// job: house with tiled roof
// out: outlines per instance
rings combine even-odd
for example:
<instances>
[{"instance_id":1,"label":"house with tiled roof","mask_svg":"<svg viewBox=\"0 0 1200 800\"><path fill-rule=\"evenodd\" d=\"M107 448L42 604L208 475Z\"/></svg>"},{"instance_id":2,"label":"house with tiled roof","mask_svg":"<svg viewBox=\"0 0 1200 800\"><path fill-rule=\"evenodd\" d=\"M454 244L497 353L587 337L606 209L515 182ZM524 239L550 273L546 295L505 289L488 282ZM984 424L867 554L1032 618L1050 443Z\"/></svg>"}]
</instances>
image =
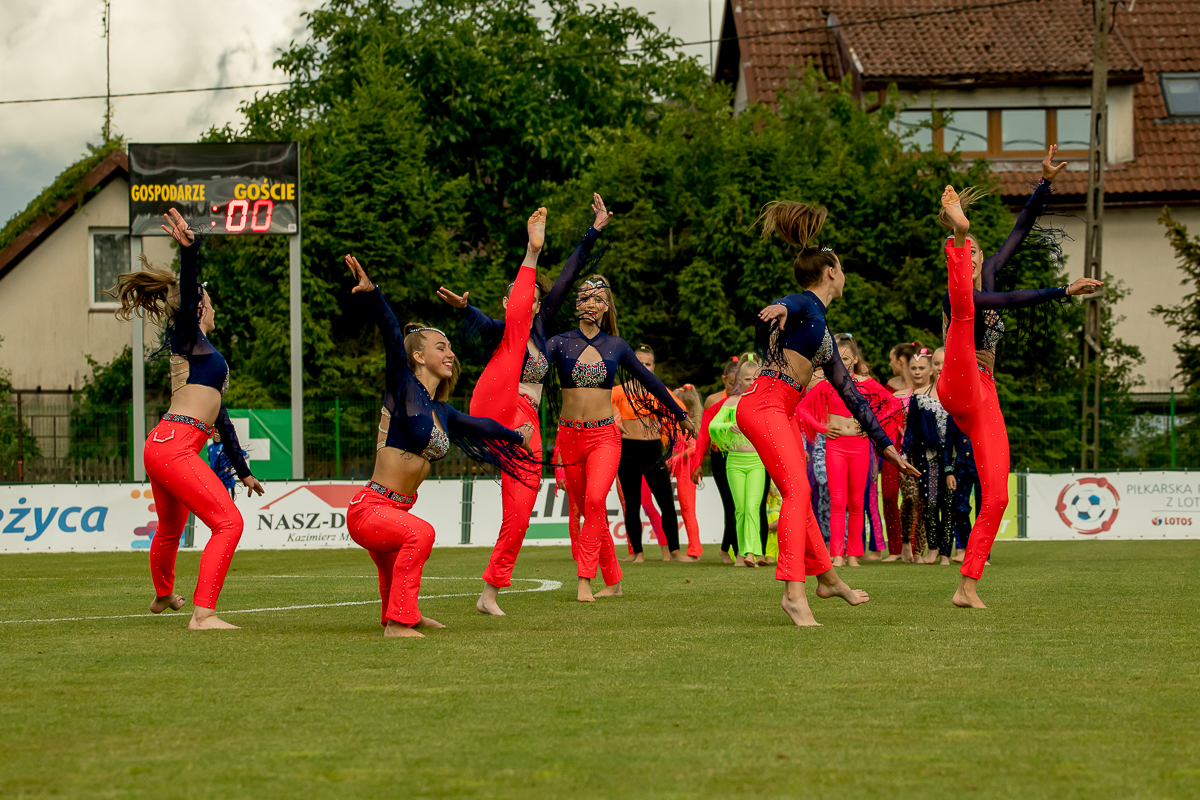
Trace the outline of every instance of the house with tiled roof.
<instances>
[{"instance_id":1,"label":"house with tiled roof","mask_svg":"<svg viewBox=\"0 0 1200 800\"><path fill-rule=\"evenodd\" d=\"M1077 215L1058 221L1074 239L1064 246L1071 274L1081 275L1092 74L1092 5L1074 0L727 0L714 78L735 87L735 110L754 103L774 104L778 93L809 62L833 80L849 79L867 108L881 104L886 88L895 84L908 104L899 121L913 147L960 150L966 157L988 158L1007 202L1020 206L1040 173L1039 161L1052 143L1071 164L1055 184L1057 210ZM1182 385L1174 375L1178 365L1171 347L1177 334L1149 310L1179 297L1182 276L1158 218L1164 205L1194 233L1200 233L1200 0L1134 0L1115 7L1109 46L1109 103L1103 267L1131 291L1116 309L1125 319L1118 327L1119 336L1142 349L1144 390L1158 393Z\"/></svg>"},{"instance_id":2,"label":"house with tiled roof","mask_svg":"<svg viewBox=\"0 0 1200 800\"><path fill-rule=\"evenodd\" d=\"M131 325L114 318L115 302L103 290L114 285L118 274L131 270L128 157L122 147L111 147L68 167L59 178L0 231L0 368L10 371L12 384L16 389L77 390L92 371L87 356L106 364L131 343ZM157 263L169 264L174 255L163 238L147 237L146 252Z\"/></svg>"}]
</instances>

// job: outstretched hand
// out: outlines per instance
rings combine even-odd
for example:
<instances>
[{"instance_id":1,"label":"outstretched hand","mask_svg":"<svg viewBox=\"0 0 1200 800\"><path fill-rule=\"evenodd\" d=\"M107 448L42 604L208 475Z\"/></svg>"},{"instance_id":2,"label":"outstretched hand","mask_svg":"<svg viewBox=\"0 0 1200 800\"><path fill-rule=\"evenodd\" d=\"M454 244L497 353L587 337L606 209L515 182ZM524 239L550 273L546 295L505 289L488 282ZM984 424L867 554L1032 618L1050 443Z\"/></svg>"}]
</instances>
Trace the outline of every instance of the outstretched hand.
<instances>
[{"instance_id":1,"label":"outstretched hand","mask_svg":"<svg viewBox=\"0 0 1200 800\"><path fill-rule=\"evenodd\" d=\"M1066 290L1067 296L1086 295L1094 294L1104 285L1101 281L1091 278L1079 278L1068 286Z\"/></svg>"},{"instance_id":2,"label":"outstretched hand","mask_svg":"<svg viewBox=\"0 0 1200 800\"><path fill-rule=\"evenodd\" d=\"M177 209L172 208L164 216L169 224L159 226L174 238L182 247L186 247L192 244L195 239L195 235Z\"/></svg>"},{"instance_id":3,"label":"outstretched hand","mask_svg":"<svg viewBox=\"0 0 1200 800\"><path fill-rule=\"evenodd\" d=\"M915 478L920 476L920 471L899 454L894 445L888 447L883 454L886 460L895 465L900 473Z\"/></svg>"},{"instance_id":4,"label":"outstretched hand","mask_svg":"<svg viewBox=\"0 0 1200 800\"><path fill-rule=\"evenodd\" d=\"M374 291L375 287L373 283L367 276L364 270L355 257L348 254L345 257L345 261L353 276L358 282L356 286L351 289L352 293L367 292Z\"/></svg>"},{"instance_id":5,"label":"outstretched hand","mask_svg":"<svg viewBox=\"0 0 1200 800\"><path fill-rule=\"evenodd\" d=\"M437 291L437 296L447 304L458 309L463 309L467 307L468 303L469 292L465 292L460 296L443 287L439 287Z\"/></svg>"},{"instance_id":6,"label":"outstretched hand","mask_svg":"<svg viewBox=\"0 0 1200 800\"><path fill-rule=\"evenodd\" d=\"M598 193L594 193L593 197L592 208L595 215L595 219L592 226L595 230L600 231L605 227L614 215L607 211L604 203L601 197Z\"/></svg>"},{"instance_id":7,"label":"outstretched hand","mask_svg":"<svg viewBox=\"0 0 1200 800\"><path fill-rule=\"evenodd\" d=\"M252 476L248 476L242 479L242 483L247 487L251 496L255 494L262 496L265 492L265 491L262 485L257 479Z\"/></svg>"},{"instance_id":8,"label":"outstretched hand","mask_svg":"<svg viewBox=\"0 0 1200 800\"><path fill-rule=\"evenodd\" d=\"M773 304L762 309L759 313L759 319L765 322L778 321L778 326L781 331L784 330L786 321L788 314L786 307L781 304Z\"/></svg>"},{"instance_id":9,"label":"outstretched hand","mask_svg":"<svg viewBox=\"0 0 1200 800\"><path fill-rule=\"evenodd\" d=\"M1057 145L1051 145L1047 154L1042 163L1042 168L1043 178L1048 182L1052 182L1067 166L1066 160L1056 166L1051 163L1058 149Z\"/></svg>"}]
</instances>

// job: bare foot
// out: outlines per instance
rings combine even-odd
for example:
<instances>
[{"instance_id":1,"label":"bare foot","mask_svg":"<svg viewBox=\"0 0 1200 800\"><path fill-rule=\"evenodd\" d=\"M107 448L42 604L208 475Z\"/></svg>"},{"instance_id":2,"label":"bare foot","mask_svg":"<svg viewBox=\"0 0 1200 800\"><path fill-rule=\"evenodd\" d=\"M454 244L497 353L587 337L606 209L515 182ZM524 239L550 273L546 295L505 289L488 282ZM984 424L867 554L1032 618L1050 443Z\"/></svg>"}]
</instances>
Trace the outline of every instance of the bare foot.
<instances>
[{"instance_id":1,"label":"bare foot","mask_svg":"<svg viewBox=\"0 0 1200 800\"><path fill-rule=\"evenodd\" d=\"M744 559L744 566L757 569L759 565L754 554L747 554Z\"/></svg>"},{"instance_id":2,"label":"bare foot","mask_svg":"<svg viewBox=\"0 0 1200 800\"><path fill-rule=\"evenodd\" d=\"M954 231L956 239L966 234L969 230L969 222L961 207L958 195L952 185L947 185L944 191L941 202L954 227Z\"/></svg>"},{"instance_id":3,"label":"bare foot","mask_svg":"<svg viewBox=\"0 0 1200 800\"><path fill-rule=\"evenodd\" d=\"M761 556L756 559L757 566L762 567L771 566L772 562L764 556Z\"/></svg>"},{"instance_id":4,"label":"bare foot","mask_svg":"<svg viewBox=\"0 0 1200 800\"><path fill-rule=\"evenodd\" d=\"M383 634L386 637L421 638L425 638L423 634L411 627L389 619L387 625L384 629Z\"/></svg>"},{"instance_id":5,"label":"bare foot","mask_svg":"<svg viewBox=\"0 0 1200 800\"><path fill-rule=\"evenodd\" d=\"M528 219L527 225L528 239L529 237L528 248L534 252L540 252L544 243L547 213L547 209L543 207L539 207Z\"/></svg>"},{"instance_id":6,"label":"bare foot","mask_svg":"<svg viewBox=\"0 0 1200 800\"><path fill-rule=\"evenodd\" d=\"M734 559L730 556L729 551L723 550L720 551L723 563L727 564L731 564L735 563Z\"/></svg>"},{"instance_id":7,"label":"bare foot","mask_svg":"<svg viewBox=\"0 0 1200 800\"><path fill-rule=\"evenodd\" d=\"M960 584L955 593L952 601L955 606L963 608L970 608L983 609L988 608L979 597L977 591L977 580L964 576L960 579Z\"/></svg>"},{"instance_id":8,"label":"bare foot","mask_svg":"<svg viewBox=\"0 0 1200 800\"><path fill-rule=\"evenodd\" d=\"M622 562L629 563L644 563L644 552L637 553L624 558L618 559Z\"/></svg>"},{"instance_id":9,"label":"bare foot","mask_svg":"<svg viewBox=\"0 0 1200 800\"><path fill-rule=\"evenodd\" d=\"M581 577L578 579L577 598L578 602L594 602L595 599L591 589L590 580L586 578Z\"/></svg>"},{"instance_id":10,"label":"bare foot","mask_svg":"<svg viewBox=\"0 0 1200 800\"><path fill-rule=\"evenodd\" d=\"M964 558L965 554L960 552L954 556L951 560L952 562L960 564L963 563Z\"/></svg>"},{"instance_id":11,"label":"bare foot","mask_svg":"<svg viewBox=\"0 0 1200 800\"><path fill-rule=\"evenodd\" d=\"M422 616L419 622L412 627L417 628L444 629L446 626L431 618Z\"/></svg>"},{"instance_id":12,"label":"bare foot","mask_svg":"<svg viewBox=\"0 0 1200 800\"><path fill-rule=\"evenodd\" d=\"M697 561L697 558L684 554L679 550L669 552L669 558L665 559L671 561L688 563Z\"/></svg>"},{"instance_id":13,"label":"bare foot","mask_svg":"<svg viewBox=\"0 0 1200 800\"><path fill-rule=\"evenodd\" d=\"M946 566L950 565L950 561L949 557L945 556L941 556L940 561L940 566Z\"/></svg>"},{"instance_id":14,"label":"bare foot","mask_svg":"<svg viewBox=\"0 0 1200 800\"><path fill-rule=\"evenodd\" d=\"M497 604L498 588L485 581L485 586L476 605L476 609L481 613L494 616L506 616Z\"/></svg>"},{"instance_id":15,"label":"bare foot","mask_svg":"<svg viewBox=\"0 0 1200 800\"><path fill-rule=\"evenodd\" d=\"M595 594L595 598L606 597L618 597L623 596L623 589L620 581L618 583L611 586L607 586Z\"/></svg>"},{"instance_id":16,"label":"bare foot","mask_svg":"<svg viewBox=\"0 0 1200 800\"><path fill-rule=\"evenodd\" d=\"M862 561L871 562L878 561L882 560L881 555L876 551L870 551L862 557Z\"/></svg>"},{"instance_id":17,"label":"bare foot","mask_svg":"<svg viewBox=\"0 0 1200 800\"><path fill-rule=\"evenodd\" d=\"M906 543L902 545L901 560L905 563L913 563L914 559L911 545Z\"/></svg>"},{"instance_id":18,"label":"bare foot","mask_svg":"<svg viewBox=\"0 0 1200 800\"><path fill-rule=\"evenodd\" d=\"M785 591L781 600L781 607L796 626L807 627L817 627L822 626L815 619L808 604L803 581L786 581L785 586Z\"/></svg>"},{"instance_id":19,"label":"bare foot","mask_svg":"<svg viewBox=\"0 0 1200 800\"><path fill-rule=\"evenodd\" d=\"M845 566L845 559L841 556L832 558L832 565L835 567L840 567Z\"/></svg>"},{"instance_id":20,"label":"bare foot","mask_svg":"<svg viewBox=\"0 0 1200 800\"><path fill-rule=\"evenodd\" d=\"M927 553L924 559L924 564L933 564L937 561L939 553L938 549L930 549Z\"/></svg>"},{"instance_id":21,"label":"bare foot","mask_svg":"<svg viewBox=\"0 0 1200 800\"><path fill-rule=\"evenodd\" d=\"M773 566L777 564L777 559L769 557L765 559L766 563L765 566Z\"/></svg>"},{"instance_id":22,"label":"bare foot","mask_svg":"<svg viewBox=\"0 0 1200 800\"><path fill-rule=\"evenodd\" d=\"M669 551L666 545L660 545L661 550L662 554L662 561L667 562L671 561L671 551Z\"/></svg>"},{"instance_id":23,"label":"bare foot","mask_svg":"<svg viewBox=\"0 0 1200 800\"><path fill-rule=\"evenodd\" d=\"M189 630L239 629L239 627L225 622L219 619L216 615L215 610L197 606L191 619L188 626Z\"/></svg>"},{"instance_id":24,"label":"bare foot","mask_svg":"<svg viewBox=\"0 0 1200 800\"><path fill-rule=\"evenodd\" d=\"M848 566L853 567L857 567L861 566L857 557L850 556L847 560Z\"/></svg>"},{"instance_id":25,"label":"bare foot","mask_svg":"<svg viewBox=\"0 0 1200 800\"><path fill-rule=\"evenodd\" d=\"M882 559L883 563L888 563L895 562L901 560L902 556L898 554L896 555L890 555Z\"/></svg>"},{"instance_id":26,"label":"bare foot","mask_svg":"<svg viewBox=\"0 0 1200 800\"><path fill-rule=\"evenodd\" d=\"M738 554L732 562L734 567L745 567L749 566L744 559L742 554Z\"/></svg>"},{"instance_id":27,"label":"bare foot","mask_svg":"<svg viewBox=\"0 0 1200 800\"><path fill-rule=\"evenodd\" d=\"M833 568L817 576L818 582L816 593L820 599L830 599L834 597L839 597L845 600L850 606L855 606L869 602L870 598L867 591L852 589L839 577Z\"/></svg>"},{"instance_id":28,"label":"bare foot","mask_svg":"<svg viewBox=\"0 0 1200 800\"><path fill-rule=\"evenodd\" d=\"M180 610L187 602L185 598L178 594L172 594L162 597L158 597L151 603L149 608L152 613L159 614L169 608L173 610Z\"/></svg>"}]
</instances>

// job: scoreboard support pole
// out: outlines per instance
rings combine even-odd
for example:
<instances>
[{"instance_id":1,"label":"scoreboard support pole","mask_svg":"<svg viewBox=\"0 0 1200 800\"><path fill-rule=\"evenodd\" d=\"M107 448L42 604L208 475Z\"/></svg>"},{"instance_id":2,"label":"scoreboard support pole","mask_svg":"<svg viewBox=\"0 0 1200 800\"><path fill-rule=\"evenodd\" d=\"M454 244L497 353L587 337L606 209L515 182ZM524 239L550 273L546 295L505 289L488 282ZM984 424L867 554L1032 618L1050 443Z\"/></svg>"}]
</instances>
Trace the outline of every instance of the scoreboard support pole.
<instances>
[{"instance_id":1,"label":"scoreboard support pole","mask_svg":"<svg viewBox=\"0 0 1200 800\"><path fill-rule=\"evenodd\" d=\"M301 299L301 234L297 222L297 233L289 236L289 297L290 319L291 431L293 479L305 479L305 458L303 428L304 423L303 402L302 306Z\"/></svg>"},{"instance_id":2,"label":"scoreboard support pole","mask_svg":"<svg viewBox=\"0 0 1200 800\"><path fill-rule=\"evenodd\" d=\"M145 391L145 319L135 315L132 321L132 418L131 422L132 432L131 452L133 468L132 478L136 482L144 482L146 478L143 449L146 438ZM141 267L139 260L143 247L142 236L130 236L131 272L139 271Z\"/></svg>"}]
</instances>

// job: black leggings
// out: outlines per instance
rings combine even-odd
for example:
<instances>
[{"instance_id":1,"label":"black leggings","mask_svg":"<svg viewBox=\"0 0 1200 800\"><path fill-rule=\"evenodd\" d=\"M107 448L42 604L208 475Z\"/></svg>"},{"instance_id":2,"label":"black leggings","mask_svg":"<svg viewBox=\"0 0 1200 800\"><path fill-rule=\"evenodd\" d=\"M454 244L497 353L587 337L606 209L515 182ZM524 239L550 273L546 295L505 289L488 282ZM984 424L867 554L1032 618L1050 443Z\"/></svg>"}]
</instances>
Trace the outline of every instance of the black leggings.
<instances>
[{"instance_id":1,"label":"black leggings","mask_svg":"<svg viewBox=\"0 0 1200 800\"><path fill-rule=\"evenodd\" d=\"M623 438L621 442L621 453L617 474L625 500L625 526L628 540L635 554L642 554L641 485L643 476L661 511L663 532L670 552L679 551L678 523L671 481L671 476L662 460L663 452L661 440L640 440Z\"/></svg>"},{"instance_id":2,"label":"black leggings","mask_svg":"<svg viewBox=\"0 0 1200 800\"><path fill-rule=\"evenodd\" d=\"M724 511L724 531L720 550L734 555L738 553L736 525L735 505L726 472L726 458L723 451L711 451L711 457L712 477L718 489Z\"/></svg>"}]
</instances>

